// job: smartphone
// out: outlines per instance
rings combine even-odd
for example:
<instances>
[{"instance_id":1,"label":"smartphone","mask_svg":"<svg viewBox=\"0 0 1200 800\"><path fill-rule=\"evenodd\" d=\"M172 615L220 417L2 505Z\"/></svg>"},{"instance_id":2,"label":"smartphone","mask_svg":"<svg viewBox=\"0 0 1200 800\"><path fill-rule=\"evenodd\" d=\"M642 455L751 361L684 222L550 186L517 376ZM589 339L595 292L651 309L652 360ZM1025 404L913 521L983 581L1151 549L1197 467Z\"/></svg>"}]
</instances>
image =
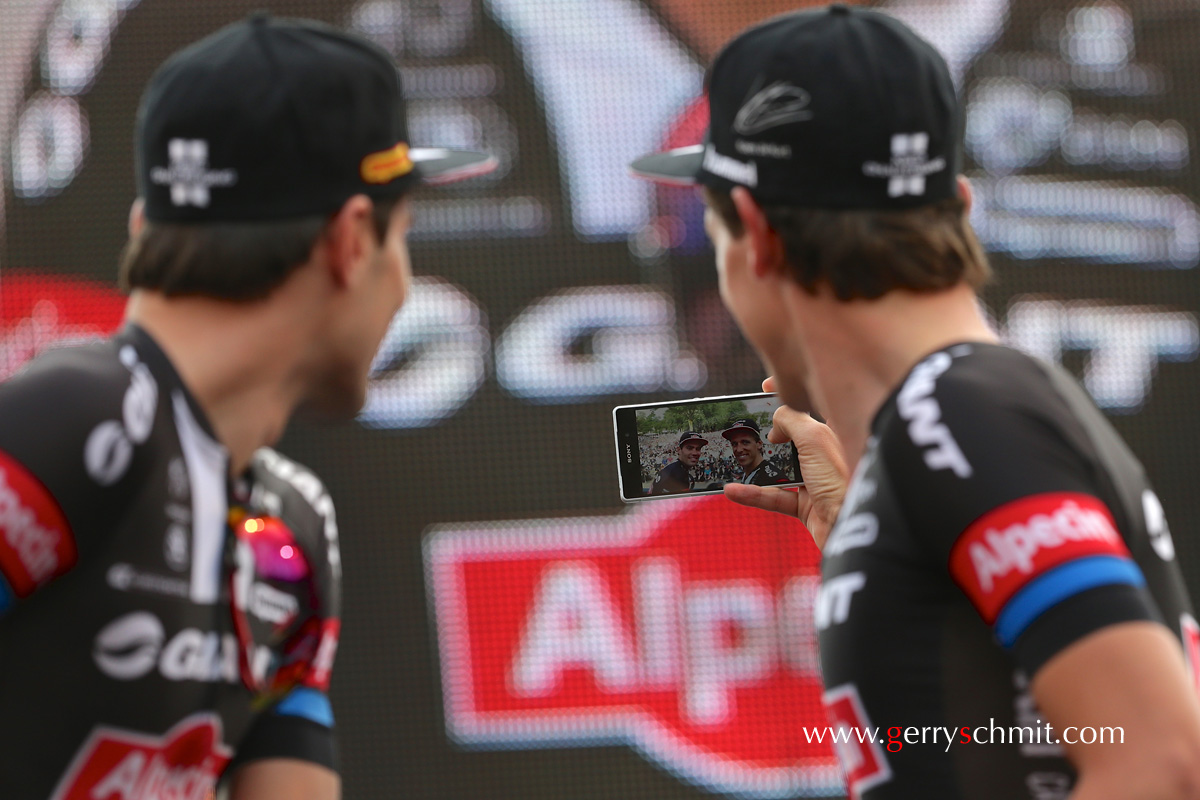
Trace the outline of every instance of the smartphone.
<instances>
[{"instance_id":1,"label":"smartphone","mask_svg":"<svg viewBox=\"0 0 1200 800\"><path fill-rule=\"evenodd\" d=\"M803 484L793 443L773 444L767 438L774 412L782 403L775 394L762 393L701 398L615 407L613 414L621 498L627 502L648 499L721 493L724 485L732 482L774 486L794 486Z\"/></svg>"}]
</instances>

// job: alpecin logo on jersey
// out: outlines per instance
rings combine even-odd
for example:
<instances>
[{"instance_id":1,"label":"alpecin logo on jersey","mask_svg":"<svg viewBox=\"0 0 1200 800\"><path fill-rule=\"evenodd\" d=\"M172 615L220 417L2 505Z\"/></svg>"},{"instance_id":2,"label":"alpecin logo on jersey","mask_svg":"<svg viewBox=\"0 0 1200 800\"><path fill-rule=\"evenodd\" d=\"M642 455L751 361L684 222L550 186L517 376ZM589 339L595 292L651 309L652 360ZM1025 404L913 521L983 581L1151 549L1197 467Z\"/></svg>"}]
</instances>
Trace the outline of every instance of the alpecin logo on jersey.
<instances>
[{"instance_id":1,"label":"alpecin logo on jersey","mask_svg":"<svg viewBox=\"0 0 1200 800\"><path fill-rule=\"evenodd\" d=\"M797 522L711 497L662 503L618 517L546 520L440 528L426 541L426 562L436 614L448 731L453 739L473 747L589 746L624 741L683 779L716 791L763 798L841 794L841 773L828 743L809 743L795 732L803 725L825 725L813 617L817 600L819 554Z\"/></svg>"},{"instance_id":2,"label":"alpecin logo on jersey","mask_svg":"<svg viewBox=\"0 0 1200 800\"><path fill-rule=\"evenodd\" d=\"M1113 556L1128 560L1129 553L1107 507L1094 496L1072 493L1047 493L1026 497L1007 504L986 514L974 523L960 536L950 554L950 572L988 623L993 623L1008 600L1035 578L1069 561L1088 556Z\"/></svg>"},{"instance_id":3,"label":"alpecin logo on jersey","mask_svg":"<svg viewBox=\"0 0 1200 800\"><path fill-rule=\"evenodd\" d=\"M839 759L845 772L850 799L857 800L870 788L890 781L893 776L884 748L877 741L864 741L861 732L875 729L867 715L856 686L851 682L825 691L823 699L830 729L844 739L836 744Z\"/></svg>"},{"instance_id":4,"label":"alpecin logo on jersey","mask_svg":"<svg viewBox=\"0 0 1200 800\"><path fill-rule=\"evenodd\" d=\"M0 452L0 573L9 583L18 597L28 596L38 586L65 572L74 565L77 557L75 541L64 514L49 492L34 475L19 463L5 454Z\"/></svg>"},{"instance_id":5,"label":"alpecin logo on jersey","mask_svg":"<svg viewBox=\"0 0 1200 800\"><path fill-rule=\"evenodd\" d=\"M222 742L222 727L218 717L209 712L186 717L163 735L156 736L105 726L97 727L79 751L50 800L210 800L216 781L233 754Z\"/></svg>"}]
</instances>

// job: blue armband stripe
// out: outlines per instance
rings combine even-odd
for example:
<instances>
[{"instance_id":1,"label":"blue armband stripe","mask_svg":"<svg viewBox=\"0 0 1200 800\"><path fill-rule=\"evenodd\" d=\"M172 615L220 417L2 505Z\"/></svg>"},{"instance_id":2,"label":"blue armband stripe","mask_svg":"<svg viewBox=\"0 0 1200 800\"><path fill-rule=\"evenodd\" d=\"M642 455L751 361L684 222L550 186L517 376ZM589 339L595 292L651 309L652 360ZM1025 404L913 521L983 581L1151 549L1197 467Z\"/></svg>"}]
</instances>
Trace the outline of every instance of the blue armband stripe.
<instances>
[{"instance_id":1,"label":"blue armband stripe","mask_svg":"<svg viewBox=\"0 0 1200 800\"><path fill-rule=\"evenodd\" d=\"M278 714L301 717L313 721L326 727L332 727L334 723L332 708L328 698L324 693L314 689L301 687L293 690L281 701L274 707L274 712Z\"/></svg>"},{"instance_id":2,"label":"blue armband stripe","mask_svg":"<svg viewBox=\"0 0 1200 800\"><path fill-rule=\"evenodd\" d=\"M1036 578L1010 599L999 615L994 627L995 634L1003 647L1009 648L1034 620L1057 604L1084 591L1106 585L1120 584L1138 586L1145 586L1145 580L1138 566L1128 558L1103 555L1084 557L1065 563Z\"/></svg>"},{"instance_id":3,"label":"blue armband stripe","mask_svg":"<svg viewBox=\"0 0 1200 800\"><path fill-rule=\"evenodd\" d=\"M0 573L0 615L4 615L15 602L15 597L8 582L2 573Z\"/></svg>"}]
</instances>

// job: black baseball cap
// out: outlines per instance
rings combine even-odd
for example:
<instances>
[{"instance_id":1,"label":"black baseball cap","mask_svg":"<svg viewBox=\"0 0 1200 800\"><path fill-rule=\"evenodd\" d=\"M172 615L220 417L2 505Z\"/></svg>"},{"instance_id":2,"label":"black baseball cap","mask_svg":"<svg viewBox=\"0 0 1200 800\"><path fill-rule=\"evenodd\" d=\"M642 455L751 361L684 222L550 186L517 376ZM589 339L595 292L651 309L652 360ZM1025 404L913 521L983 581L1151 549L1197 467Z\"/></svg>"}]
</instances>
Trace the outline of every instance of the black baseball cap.
<instances>
[{"instance_id":1,"label":"black baseball cap","mask_svg":"<svg viewBox=\"0 0 1200 800\"><path fill-rule=\"evenodd\" d=\"M703 437L698 433L693 431L683 432L679 439L678 444L680 446L686 442L693 441L698 441L703 445L708 445L708 440Z\"/></svg>"},{"instance_id":2,"label":"black baseball cap","mask_svg":"<svg viewBox=\"0 0 1200 800\"><path fill-rule=\"evenodd\" d=\"M399 73L390 55L372 42L318 22L257 15L226 27L173 55L155 72L143 96L137 118L137 183L149 220L165 222L259 221L285 219L330 212L357 193L379 199L396 196L421 183L442 183L492 171L497 161L482 153L410 147Z\"/></svg>"},{"instance_id":3,"label":"black baseball cap","mask_svg":"<svg viewBox=\"0 0 1200 800\"><path fill-rule=\"evenodd\" d=\"M961 157L959 104L948 66L936 49L895 18L871 9L836 4L827 8L789 13L750 28L733 39L713 60L706 82L711 121L704 144L646 156L630 165L634 175L676 185L702 184L725 192L742 185L761 203L838 210L861 209L902 210L956 196Z\"/></svg>"},{"instance_id":4,"label":"black baseball cap","mask_svg":"<svg viewBox=\"0 0 1200 800\"><path fill-rule=\"evenodd\" d=\"M722 431L723 438L731 441L735 433L741 431L749 431L754 434L755 438L761 440L761 433L759 425L753 420L749 419L738 419L729 427Z\"/></svg>"}]
</instances>

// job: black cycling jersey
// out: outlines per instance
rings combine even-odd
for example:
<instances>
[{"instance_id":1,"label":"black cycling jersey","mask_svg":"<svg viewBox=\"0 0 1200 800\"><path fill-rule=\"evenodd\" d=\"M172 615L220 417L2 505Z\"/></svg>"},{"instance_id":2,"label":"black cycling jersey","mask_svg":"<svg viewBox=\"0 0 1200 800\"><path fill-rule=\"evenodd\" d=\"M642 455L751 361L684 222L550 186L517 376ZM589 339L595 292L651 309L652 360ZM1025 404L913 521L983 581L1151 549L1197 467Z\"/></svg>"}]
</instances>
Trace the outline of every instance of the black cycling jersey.
<instances>
[{"instance_id":1,"label":"black cycling jersey","mask_svg":"<svg viewBox=\"0 0 1200 800\"><path fill-rule=\"evenodd\" d=\"M658 495L684 493L691 491L693 483L690 471L682 462L676 460L662 469L658 474L651 488L650 495Z\"/></svg>"},{"instance_id":2,"label":"black cycling jersey","mask_svg":"<svg viewBox=\"0 0 1200 800\"><path fill-rule=\"evenodd\" d=\"M332 715L326 692L338 635L340 567L332 503L315 476L269 449L260 450L244 477L228 480L228 456L167 358L145 332L130 325L108 341L46 353L0 387L0 704L7 722L0 730L0 782L5 800L170 798L204 800L229 763L264 757L296 758L334 767Z\"/></svg>"},{"instance_id":3,"label":"black cycling jersey","mask_svg":"<svg viewBox=\"0 0 1200 800\"><path fill-rule=\"evenodd\" d=\"M827 708L835 728L854 729L850 744L837 746L855 798L1066 798L1076 777L1058 741L1065 731L1048 731L1027 687L1036 671L1059 651L1100 627L1131 620L1160 620L1187 644L1196 638L1194 621L1162 509L1135 457L1074 380L1062 371L1004 347L966 343L935 353L918 364L877 413L870 439L823 555L823 583L816 609ZM857 732L877 730L881 741L860 743Z\"/></svg>"},{"instance_id":4,"label":"black cycling jersey","mask_svg":"<svg viewBox=\"0 0 1200 800\"><path fill-rule=\"evenodd\" d=\"M769 461L764 459L757 467L742 478L741 483L763 486L769 486L788 483L789 479L783 471Z\"/></svg>"}]
</instances>

